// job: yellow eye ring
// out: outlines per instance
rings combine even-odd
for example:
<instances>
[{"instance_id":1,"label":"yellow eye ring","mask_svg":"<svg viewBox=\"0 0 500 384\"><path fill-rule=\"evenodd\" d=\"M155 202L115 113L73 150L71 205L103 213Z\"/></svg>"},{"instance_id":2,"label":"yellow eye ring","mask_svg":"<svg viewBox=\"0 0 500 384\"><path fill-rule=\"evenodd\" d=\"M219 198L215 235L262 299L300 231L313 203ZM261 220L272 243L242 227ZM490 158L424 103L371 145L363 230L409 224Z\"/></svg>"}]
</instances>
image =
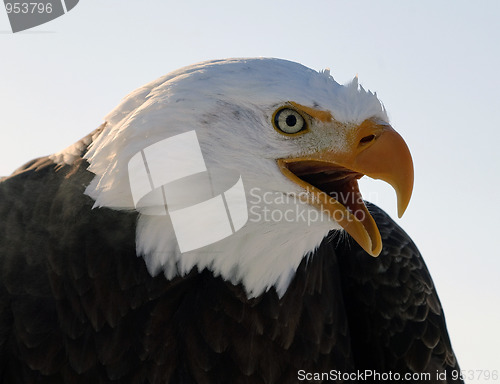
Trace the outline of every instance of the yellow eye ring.
<instances>
[{"instance_id":1,"label":"yellow eye ring","mask_svg":"<svg viewBox=\"0 0 500 384\"><path fill-rule=\"evenodd\" d=\"M307 122L303 115L296 110L292 108L288 107L282 107L275 111L272 120L274 128L280 133L289 136L293 136L301 134L306 132L308 128Z\"/></svg>"}]
</instances>

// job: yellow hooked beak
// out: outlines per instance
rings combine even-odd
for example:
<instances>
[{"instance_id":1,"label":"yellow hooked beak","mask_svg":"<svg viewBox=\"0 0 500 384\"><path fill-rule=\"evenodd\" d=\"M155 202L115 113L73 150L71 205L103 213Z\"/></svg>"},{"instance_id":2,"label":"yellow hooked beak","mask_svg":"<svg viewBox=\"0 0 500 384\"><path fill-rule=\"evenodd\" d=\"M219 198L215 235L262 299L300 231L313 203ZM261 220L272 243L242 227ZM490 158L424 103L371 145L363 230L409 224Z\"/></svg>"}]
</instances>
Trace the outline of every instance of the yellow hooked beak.
<instances>
[{"instance_id":1,"label":"yellow hooked beak","mask_svg":"<svg viewBox=\"0 0 500 384\"><path fill-rule=\"evenodd\" d=\"M373 256L378 256L383 248L380 233L374 220L368 211L362 199L357 180L364 175L388 182L396 191L398 203L398 216L401 217L409 204L413 187L413 162L408 148L401 136L388 125L371 120L367 120L351 130L346 139L347 150L340 153L326 150L302 157L281 159L277 160L278 165L283 174L306 190L306 201L319 209L326 212L345 229L366 252ZM303 107L309 115L315 115L311 108Z\"/></svg>"}]
</instances>

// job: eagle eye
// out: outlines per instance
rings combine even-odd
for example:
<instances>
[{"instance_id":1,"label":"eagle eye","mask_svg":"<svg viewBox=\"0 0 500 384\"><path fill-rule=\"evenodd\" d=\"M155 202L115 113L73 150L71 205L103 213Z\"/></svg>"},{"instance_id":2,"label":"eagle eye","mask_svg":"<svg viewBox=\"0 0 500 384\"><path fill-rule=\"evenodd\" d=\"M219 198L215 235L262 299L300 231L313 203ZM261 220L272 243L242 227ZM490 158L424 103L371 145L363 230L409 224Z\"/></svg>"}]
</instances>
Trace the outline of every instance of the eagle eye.
<instances>
[{"instance_id":1,"label":"eagle eye","mask_svg":"<svg viewBox=\"0 0 500 384\"><path fill-rule=\"evenodd\" d=\"M300 113L293 109L285 107L277 110L274 115L273 122L275 128L281 133L291 135L296 134L307 129L306 121Z\"/></svg>"}]
</instances>

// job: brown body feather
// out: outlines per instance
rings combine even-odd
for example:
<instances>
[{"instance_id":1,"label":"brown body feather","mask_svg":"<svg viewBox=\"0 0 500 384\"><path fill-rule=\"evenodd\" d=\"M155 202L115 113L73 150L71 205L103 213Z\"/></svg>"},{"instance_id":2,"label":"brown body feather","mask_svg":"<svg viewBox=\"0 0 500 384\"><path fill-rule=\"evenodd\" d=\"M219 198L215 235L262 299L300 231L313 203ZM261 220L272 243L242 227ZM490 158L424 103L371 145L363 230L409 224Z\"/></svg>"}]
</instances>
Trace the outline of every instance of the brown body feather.
<instances>
[{"instance_id":1,"label":"brown body feather","mask_svg":"<svg viewBox=\"0 0 500 384\"><path fill-rule=\"evenodd\" d=\"M102 208L92 210L93 201L82 193L92 177L83 159L59 169L47 158L30 163L0 183L0 383L287 383L298 382L298 369L308 372L351 371L370 369L385 372L420 372L458 369L446 331L443 313L432 282L421 256L407 235L384 213L374 206L370 206L383 238L384 250L379 258L372 258L346 237L333 236L325 240L313 256L303 260L286 294L280 300L273 289L254 299L248 299L242 287L233 285L207 271L193 270L188 276L167 281L163 275L151 278L142 259L135 255L135 236L136 214Z\"/></svg>"}]
</instances>

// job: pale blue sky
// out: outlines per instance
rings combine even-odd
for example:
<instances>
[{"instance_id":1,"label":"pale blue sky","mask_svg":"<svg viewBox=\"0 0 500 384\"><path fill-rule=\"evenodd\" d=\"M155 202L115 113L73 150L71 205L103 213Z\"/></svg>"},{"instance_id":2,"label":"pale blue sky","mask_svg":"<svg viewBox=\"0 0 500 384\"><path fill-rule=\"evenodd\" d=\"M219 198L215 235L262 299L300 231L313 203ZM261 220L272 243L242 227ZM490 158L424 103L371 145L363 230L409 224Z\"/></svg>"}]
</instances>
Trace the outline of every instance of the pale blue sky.
<instances>
[{"instance_id":1,"label":"pale blue sky","mask_svg":"<svg viewBox=\"0 0 500 384\"><path fill-rule=\"evenodd\" d=\"M446 313L449 331L462 368L470 370L500 370L500 308L500 253L497 247L500 211L498 201L500 158L498 147L500 140L500 106L498 69L500 65L500 1L485 1L339 1L333 0L315 1L254 0L250 2L228 1L184 1L176 3L162 1L82 0L70 13L49 23L25 32L12 35L5 10L0 11L0 175L6 175L28 160L60 150L96 128L105 116L128 92L174 69L202 60L227 57L272 56L296 61L318 70L329 66L337 82L345 83L357 74L362 86L377 92L388 110L393 125L406 140L413 154L416 174L414 194L405 217L398 221L417 243L430 269ZM362 184L362 193L396 217L396 200L391 188L379 182L368 181Z\"/></svg>"}]
</instances>

